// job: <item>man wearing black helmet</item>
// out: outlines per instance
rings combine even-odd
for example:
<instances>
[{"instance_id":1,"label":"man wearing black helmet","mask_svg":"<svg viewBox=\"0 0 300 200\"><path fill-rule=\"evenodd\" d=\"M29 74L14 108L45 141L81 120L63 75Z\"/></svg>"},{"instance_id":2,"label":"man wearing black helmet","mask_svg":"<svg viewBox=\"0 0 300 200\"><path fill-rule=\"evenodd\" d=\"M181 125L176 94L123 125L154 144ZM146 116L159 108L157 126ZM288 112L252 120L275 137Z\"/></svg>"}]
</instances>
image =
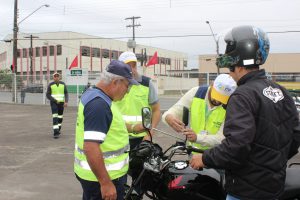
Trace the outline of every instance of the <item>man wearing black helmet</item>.
<instances>
[{"instance_id":1,"label":"man wearing black helmet","mask_svg":"<svg viewBox=\"0 0 300 200\"><path fill-rule=\"evenodd\" d=\"M296 135L299 135L298 116L296 108L293 100L285 88L267 79L265 73L265 69L259 69L260 65L264 64L268 56L270 44L267 35L260 29L250 26L240 26L232 29L225 35L226 49L224 55L220 55L217 59L217 66L220 68L229 68L231 76L236 80L238 87L229 100L224 128L224 134L225 138L220 145L206 151L202 154L198 155L194 155L190 162L192 167L196 169L204 166L214 168L225 169L226 179L225 187L228 193L227 200L252 199L270 200L277 199L281 195L284 189L285 175L287 160L297 153L300 141L296 141Z\"/></svg>"}]
</instances>

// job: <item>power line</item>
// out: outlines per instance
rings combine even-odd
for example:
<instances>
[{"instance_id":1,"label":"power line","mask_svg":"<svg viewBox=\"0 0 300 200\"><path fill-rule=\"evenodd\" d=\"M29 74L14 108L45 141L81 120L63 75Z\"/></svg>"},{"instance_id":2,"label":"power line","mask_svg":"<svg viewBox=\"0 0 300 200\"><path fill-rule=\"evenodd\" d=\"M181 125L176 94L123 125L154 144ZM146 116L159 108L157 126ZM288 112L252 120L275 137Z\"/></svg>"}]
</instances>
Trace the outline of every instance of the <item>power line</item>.
<instances>
[{"instance_id":1,"label":"power line","mask_svg":"<svg viewBox=\"0 0 300 200\"><path fill-rule=\"evenodd\" d=\"M178 38L197 37L211 37L211 34L188 34L186 35L166 35L148 36L136 36L135 38L145 39L158 38ZM39 38L35 40L93 40L112 39L128 39L132 37L124 37L87 37L69 38ZM289 31L270 31L265 33L272 34L281 34L296 33L300 33L300 30L293 30ZM17 39L20 40L29 40L27 39ZM5 40L0 40L3 41Z\"/></svg>"}]
</instances>

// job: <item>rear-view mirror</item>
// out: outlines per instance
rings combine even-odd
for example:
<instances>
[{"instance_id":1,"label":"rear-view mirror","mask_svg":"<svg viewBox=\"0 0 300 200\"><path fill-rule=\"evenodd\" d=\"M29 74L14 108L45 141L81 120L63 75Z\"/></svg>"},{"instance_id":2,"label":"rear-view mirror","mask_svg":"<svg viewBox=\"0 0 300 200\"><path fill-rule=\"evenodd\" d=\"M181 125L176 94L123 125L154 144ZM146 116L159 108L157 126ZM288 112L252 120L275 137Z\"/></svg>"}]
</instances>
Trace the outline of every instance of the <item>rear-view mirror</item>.
<instances>
[{"instance_id":1,"label":"rear-view mirror","mask_svg":"<svg viewBox=\"0 0 300 200\"><path fill-rule=\"evenodd\" d=\"M150 130L152 125L152 113L149 107L146 107L142 108L142 123L144 128Z\"/></svg>"}]
</instances>

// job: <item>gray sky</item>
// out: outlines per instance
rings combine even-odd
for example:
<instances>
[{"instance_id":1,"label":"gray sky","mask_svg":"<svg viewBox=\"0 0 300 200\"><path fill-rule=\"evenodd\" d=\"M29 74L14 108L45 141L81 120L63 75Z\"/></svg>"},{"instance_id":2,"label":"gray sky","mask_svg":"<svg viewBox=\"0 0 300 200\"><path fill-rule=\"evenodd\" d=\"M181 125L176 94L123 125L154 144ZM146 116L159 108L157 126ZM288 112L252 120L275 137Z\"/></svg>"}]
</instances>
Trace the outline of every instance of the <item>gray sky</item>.
<instances>
[{"instance_id":1,"label":"gray sky","mask_svg":"<svg viewBox=\"0 0 300 200\"><path fill-rule=\"evenodd\" d=\"M19 22L40 6L44 4L49 4L50 8L43 7L21 23L18 30L22 33L52 32L61 31L73 31L103 37L112 37L116 38L127 37L132 37L132 29L125 26L131 24L131 20L124 20L125 18L135 16L141 16L136 22L142 26L136 28L136 43L172 50L184 52L188 54L189 58L189 67L193 68L197 67L197 55L202 54L211 54L216 52L216 45L212 36L205 36L211 34L209 27L205 22L209 20L213 30L216 34L227 28L239 25L252 25L257 26L268 32L299 31L295 33L269 33L271 48L271 52L278 53L300 53L300 0L243 0L159 0L161 1L149 0L19 0ZM2 39L8 34L12 34L14 0L0 0L0 39ZM170 36L184 36L186 35L202 35L204 36L184 37L140 38L137 37ZM122 39L126 41L129 39Z\"/></svg>"}]
</instances>

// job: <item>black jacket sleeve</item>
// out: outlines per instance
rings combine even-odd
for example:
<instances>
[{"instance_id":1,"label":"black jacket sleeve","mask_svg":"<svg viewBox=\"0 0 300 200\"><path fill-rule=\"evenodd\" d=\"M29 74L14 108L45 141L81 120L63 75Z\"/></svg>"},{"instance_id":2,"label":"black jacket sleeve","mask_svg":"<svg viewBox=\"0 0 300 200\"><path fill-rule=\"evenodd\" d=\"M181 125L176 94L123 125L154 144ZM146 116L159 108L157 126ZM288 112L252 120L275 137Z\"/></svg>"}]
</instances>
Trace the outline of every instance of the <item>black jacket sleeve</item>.
<instances>
[{"instance_id":1,"label":"black jacket sleeve","mask_svg":"<svg viewBox=\"0 0 300 200\"><path fill-rule=\"evenodd\" d=\"M224 129L224 134L225 138L221 144L211 149L205 151L203 155L203 161L206 166L211 168L232 169L238 168L246 162L248 157L251 150L251 144L253 141L256 133L254 108L255 106L249 98L240 94L233 94L230 99L230 104L228 104L226 115L226 119Z\"/></svg>"},{"instance_id":2,"label":"black jacket sleeve","mask_svg":"<svg viewBox=\"0 0 300 200\"><path fill-rule=\"evenodd\" d=\"M291 158L298 153L298 151L300 144L300 125L298 122L298 126L295 127L293 133L293 140L291 145L290 150L288 157L289 160Z\"/></svg>"},{"instance_id":3,"label":"black jacket sleeve","mask_svg":"<svg viewBox=\"0 0 300 200\"><path fill-rule=\"evenodd\" d=\"M68 103L69 97L66 84L64 82L65 87L64 88L65 102Z\"/></svg>"}]
</instances>

